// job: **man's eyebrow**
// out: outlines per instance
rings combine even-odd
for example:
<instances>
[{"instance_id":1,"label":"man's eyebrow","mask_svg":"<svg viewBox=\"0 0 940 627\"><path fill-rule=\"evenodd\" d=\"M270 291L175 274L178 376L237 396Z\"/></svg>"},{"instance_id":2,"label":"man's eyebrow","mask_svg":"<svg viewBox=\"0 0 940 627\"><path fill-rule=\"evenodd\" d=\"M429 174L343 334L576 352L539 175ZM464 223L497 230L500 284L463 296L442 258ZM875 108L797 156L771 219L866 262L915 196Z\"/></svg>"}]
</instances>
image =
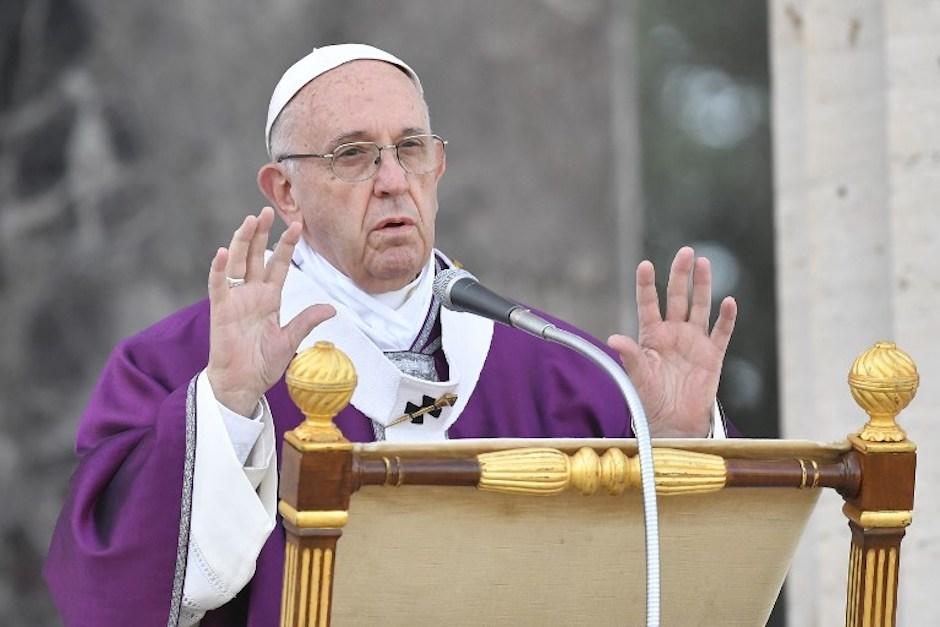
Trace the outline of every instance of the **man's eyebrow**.
<instances>
[{"instance_id":1,"label":"man's eyebrow","mask_svg":"<svg viewBox=\"0 0 940 627\"><path fill-rule=\"evenodd\" d=\"M350 132L346 132L333 138L328 142L327 146L331 148L346 143L358 141L368 141L368 134L364 131L352 131Z\"/></svg>"},{"instance_id":2,"label":"man's eyebrow","mask_svg":"<svg viewBox=\"0 0 940 627\"><path fill-rule=\"evenodd\" d=\"M362 141L372 141L370 134L365 131L359 130L355 131L345 132L331 139L327 146L331 149L346 143ZM427 128L421 127L408 127L401 130L397 137L400 138L414 135L427 134L430 132Z\"/></svg>"},{"instance_id":3,"label":"man's eyebrow","mask_svg":"<svg viewBox=\"0 0 940 627\"><path fill-rule=\"evenodd\" d=\"M399 137L405 137L413 135L429 134L430 130L426 128L420 127L408 127L410 128L403 129Z\"/></svg>"}]
</instances>

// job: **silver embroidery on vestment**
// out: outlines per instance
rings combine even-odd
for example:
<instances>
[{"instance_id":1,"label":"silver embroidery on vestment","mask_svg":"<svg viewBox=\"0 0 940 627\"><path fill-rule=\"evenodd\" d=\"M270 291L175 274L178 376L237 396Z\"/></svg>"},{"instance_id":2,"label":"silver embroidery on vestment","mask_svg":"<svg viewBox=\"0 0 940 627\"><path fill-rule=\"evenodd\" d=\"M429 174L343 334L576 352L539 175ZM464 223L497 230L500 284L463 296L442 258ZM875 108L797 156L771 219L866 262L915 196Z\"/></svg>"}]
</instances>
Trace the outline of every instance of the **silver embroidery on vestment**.
<instances>
[{"instance_id":1,"label":"silver embroidery on vestment","mask_svg":"<svg viewBox=\"0 0 940 627\"><path fill-rule=\"evenodd\" d=\"M439 315L441 304L440 299L436 293L434 293L427 318L421 330L412 345L412 349L416 349L417 351L430 356L434 351L428 351L426 345ZM440 272L442 265L440 259L435 259L435 272Z\"/></svg>"},{"instance_id":2,"label":"silver embroidery on vestment","mask_svg":"<svg viewBox=\"0 0 940 627\"><path fill-rule=\"evenodd\" d=\"M192 504L192 497L195 457L196 433L196 383L198 375L191 380L187 392L185 424L185 451L182 492L180 507L181 512L179 530L176 563L173 582L170 611L167 626L174 627L178 625L180 616L188 553Z\"/></svg>"},{"instance_id":3,"label":"silver embroidery on vestment","mask_svg":"<svg viewBox=\"0 0 940 627\"><path fill-rule=\"evenodd\" d=\"M407 351L392 351L384 354L401 372L428 381L439 381L433 356Z\"/></svg>"},{"instance_id":4,"label":"silver embroidery on vestment","mask_svg":"<svg viewBox=\"0 0 940 627\"><path fill-rule=\"evenodd\" d=\"M423 352L428 355L432 355L442 348L442 338L439 337L432 342L425 348Z\"/></svg>"},{"instance_id":5,"label":"silver embroidery on vestment","mask_svg":"<svg viewBox=\"0 0 940 627\"><path fill-rule=\"evenodd\" d=\"M376 421L372 420L372 424L374 433L375 441L377 442L386 440L385 433L386 429L384 425Z\"/></svg>"},{"instance_id":6,"label":"silver embroidery on vestment","mask_svg":"<svg viewBox=\"0 0 940 627\"><path fill-rule=\"evenodd\" d=\"M426 345L438 317L441 303L439 297L435 294L432 300L428 316L424 325L412 345L412 349L417 349L417 351L425 354L429 354L426 349Z\"/></svg>"}]
</instances>

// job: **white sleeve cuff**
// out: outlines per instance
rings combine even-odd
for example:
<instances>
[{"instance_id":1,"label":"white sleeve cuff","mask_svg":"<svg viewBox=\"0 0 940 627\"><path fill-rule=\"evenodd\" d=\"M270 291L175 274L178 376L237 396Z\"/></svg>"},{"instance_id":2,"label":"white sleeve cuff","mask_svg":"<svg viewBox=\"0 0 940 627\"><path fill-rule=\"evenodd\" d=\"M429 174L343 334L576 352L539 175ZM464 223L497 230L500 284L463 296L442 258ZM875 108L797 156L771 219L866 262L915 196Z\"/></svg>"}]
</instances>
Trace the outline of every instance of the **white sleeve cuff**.
<instances>
[{"instance_id":1,"label":"white sleeve cuff","mask_svg":"<svg viewBox=\"0 0 940 627\"><path fill-rule=\"evenodd\" d=\"M718 402L716 398L713 406L711 418L711 423L709 435L710 439L721 440L728 439L724 423L723 415Z\"/></svg>"},{"instance_id":2,"label":"white sleeve cuff","mask_svg":"<svg viewBox=\"0 0 940 627\"><path fill-rule=\"evenodd\" d=\"M225 422L204 370L198 377L196 385L196 448L188 556L183 595L187 609L194 613L219 607L231 599L244 587L254 574L256 558L275 525L277 498L277 469L274 460L274 435L273 422L267 404L263 403L258 440L246 455L246 462L242 462L229 442Z\"/></svg>"},{"instance_id":3,"label":"white sleeve cuff","mask_svg":"<svg viewBox=\"0 0 940 627\"><path fill-rule=\"evenodd\" d=\"M260 401L252 417L245 417L231 410L217 400L206 376L206 383L209 387L209 393L216 403L224 425L237 457L244 466L263 429L263 425L261 419L265 410L265 404Z\"/></svg>"},{"instance_id":4,"label":"white sleeve cuff","mask_svg":"<svg viewBox=\"0 0 940 627\"><path fill-rule=\"evenodd\" d=\"M277 487L276 483L277 477L275 455L276 451L275 444L275 434L273 422L273 417L266 399L262 397L260 405L261 415L258 423L262 427L254 445L243 461L244 473L253 487L260 490L265 487L264 481L270 476L273 482L272 498L276 504Z\"/></svg>"}]
</instances>

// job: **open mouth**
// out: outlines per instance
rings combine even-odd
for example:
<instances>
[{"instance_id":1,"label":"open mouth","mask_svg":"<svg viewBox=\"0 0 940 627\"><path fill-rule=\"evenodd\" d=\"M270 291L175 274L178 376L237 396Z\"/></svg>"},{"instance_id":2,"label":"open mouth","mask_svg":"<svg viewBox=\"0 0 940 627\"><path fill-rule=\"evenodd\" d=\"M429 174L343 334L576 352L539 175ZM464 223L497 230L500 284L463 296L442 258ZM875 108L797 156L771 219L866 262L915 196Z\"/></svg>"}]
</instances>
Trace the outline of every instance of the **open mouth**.
<instances>
[{"instance_id":1,"label":"open mouth","mask_svg":"<svg viewBox=\"0 0 940 627\"><path fill-rule=\"evenodd\" d=\"M391 230L402 229L402 228L414 226L414 222L408 218L400 217L393 217L380 222L376 230L384 231Z\"/></svg>"}]
</instances>

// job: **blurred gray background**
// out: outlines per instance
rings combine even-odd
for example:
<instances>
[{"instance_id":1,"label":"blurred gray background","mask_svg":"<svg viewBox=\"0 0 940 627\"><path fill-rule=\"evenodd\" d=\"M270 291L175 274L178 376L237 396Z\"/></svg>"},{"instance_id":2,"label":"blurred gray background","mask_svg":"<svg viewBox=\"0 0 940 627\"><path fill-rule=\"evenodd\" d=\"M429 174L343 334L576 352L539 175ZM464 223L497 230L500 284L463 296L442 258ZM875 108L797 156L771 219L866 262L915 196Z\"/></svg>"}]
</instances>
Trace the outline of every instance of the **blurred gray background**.
<instances>
[{"instance_id":1,"label":"blurred gray background","mask_svg":"<svg viewBox=\"0 0 940 627\"><path fill-rule=\"evenodd\" d=\"M645 256L655 261L661 280L677 247L689 243L714 261L717 298L734 293L742 310L722 382L721 397L731 418L749 437L777 436L777 407L766 6L754 1L534 0L465 2L177 0L4 0L0 7L0 393L3 410L0 435L0 625L58 625L39 572L74 462L72 447L78 418L109 349L117 340L204 296L209 259L245 215L263 203L253 178L264 159L263 124L270 91L282 71L314 45L356 40L384 47L406 60L423 77L435 131L449 139L447 173L442 183L438 245L496 289L578 324L600 336L632 328L633 266Z\"/></svg>"}]
</instances>

